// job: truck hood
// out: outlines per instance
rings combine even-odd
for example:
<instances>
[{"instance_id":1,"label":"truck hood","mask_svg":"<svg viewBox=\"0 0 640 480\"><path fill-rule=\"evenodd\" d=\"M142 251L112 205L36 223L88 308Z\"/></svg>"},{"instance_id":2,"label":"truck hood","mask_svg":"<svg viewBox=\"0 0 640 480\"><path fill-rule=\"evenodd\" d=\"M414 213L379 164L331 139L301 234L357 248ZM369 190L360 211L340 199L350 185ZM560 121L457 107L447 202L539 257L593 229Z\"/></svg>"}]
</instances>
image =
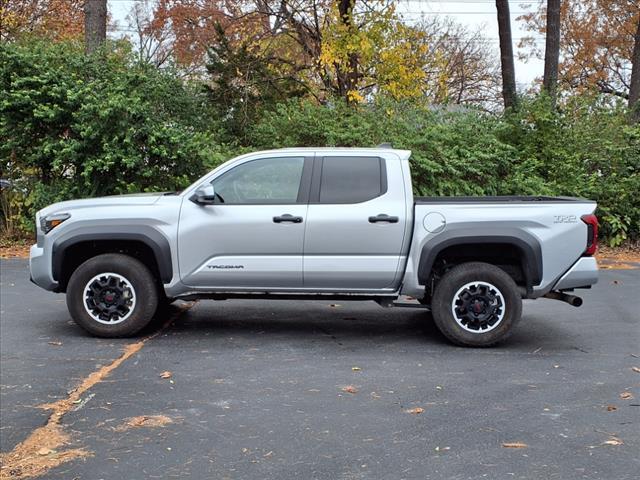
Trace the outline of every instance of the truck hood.
<instances>
[{"instance_id":1,"label":"truck hood","mask_svg":"<svg viewBox=\"0 0 640 480\"><path fill-rule=\"evenodd\" d=\"M166 192L154 193L145 193L109 196L74 200L59 202L51 205L39 211L38 214L40 217L55 213L65 213L68 211L86 208L90 208L110 206L128 206L151 205L157 202Z\"/></svg>"}]
</instances>

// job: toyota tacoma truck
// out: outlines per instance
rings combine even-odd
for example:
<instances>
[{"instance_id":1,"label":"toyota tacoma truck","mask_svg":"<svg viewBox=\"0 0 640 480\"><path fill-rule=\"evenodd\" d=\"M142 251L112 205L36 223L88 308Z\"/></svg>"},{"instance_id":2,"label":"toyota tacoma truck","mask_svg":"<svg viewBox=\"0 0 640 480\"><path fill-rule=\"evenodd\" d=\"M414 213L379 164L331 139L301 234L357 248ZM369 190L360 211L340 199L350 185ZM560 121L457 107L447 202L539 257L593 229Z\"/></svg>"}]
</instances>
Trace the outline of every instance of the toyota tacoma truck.
<instances>
[{"instance_id":1,"label":"toyota tacoma truck","mask_svg":"<svg viewBox=\"0 0 640 480\"><path fill-rule=\"evenodd\" d=\"M59 202L36 213L37 243L30 248L31 281L47 290L64 293L72 319L93 335L110 337L134 335L150 322L159 307L175 300L248 298L261 299L374 300L384 307L409 306L429 311L442 334L457 345L481 347L504 341L522 317L522 299L553 298L579 307L582 299L566 292L596 284L599 275L595 255L598 226L594 201L564 197L413 197L408 151L389 148L294 148L251 153L231 160L208 173L182 192L115 196Z\"/></svg>"}]
</instances>

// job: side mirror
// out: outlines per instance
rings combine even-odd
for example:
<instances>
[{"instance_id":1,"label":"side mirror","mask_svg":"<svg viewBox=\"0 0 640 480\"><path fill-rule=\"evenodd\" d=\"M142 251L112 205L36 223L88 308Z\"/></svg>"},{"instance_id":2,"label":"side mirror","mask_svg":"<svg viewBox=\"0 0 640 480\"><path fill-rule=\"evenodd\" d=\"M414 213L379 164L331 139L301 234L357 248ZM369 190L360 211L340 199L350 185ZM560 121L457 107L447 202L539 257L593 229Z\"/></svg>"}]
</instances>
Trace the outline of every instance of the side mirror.
<instances>
[{"instance_id":1,"label":"side mirror","mask_svg":"<svg viewBox=\"0 0 640 480\"><path fill-rule=\"evenodd\" d=\"M206 185L199 187L189 199L193 202L197 204L204 205L210 205L216 203L215 199L216 199L215 191L213 185L207 183Z\"/></svg>"}]
</instances>

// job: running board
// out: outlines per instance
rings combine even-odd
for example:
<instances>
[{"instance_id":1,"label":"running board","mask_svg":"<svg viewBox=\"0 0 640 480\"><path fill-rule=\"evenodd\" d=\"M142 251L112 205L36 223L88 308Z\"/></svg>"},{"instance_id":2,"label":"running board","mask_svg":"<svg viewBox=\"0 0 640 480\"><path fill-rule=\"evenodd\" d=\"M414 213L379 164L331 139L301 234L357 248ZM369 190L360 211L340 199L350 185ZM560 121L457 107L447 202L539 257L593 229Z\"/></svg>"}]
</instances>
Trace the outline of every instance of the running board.
<instances>
[{"instance_id":1,"label":"running board","mask_svg":"<svg viewBox=\"0 0 640 480\"><path fill-rule=\"evenodd\" d=\"M431 311L430 305L426 305L416 302L408 302L396 301L392 298L381 298L374 301L384 308L407 308L420 309L424 310Z\"/></svg>"}]
</instances>

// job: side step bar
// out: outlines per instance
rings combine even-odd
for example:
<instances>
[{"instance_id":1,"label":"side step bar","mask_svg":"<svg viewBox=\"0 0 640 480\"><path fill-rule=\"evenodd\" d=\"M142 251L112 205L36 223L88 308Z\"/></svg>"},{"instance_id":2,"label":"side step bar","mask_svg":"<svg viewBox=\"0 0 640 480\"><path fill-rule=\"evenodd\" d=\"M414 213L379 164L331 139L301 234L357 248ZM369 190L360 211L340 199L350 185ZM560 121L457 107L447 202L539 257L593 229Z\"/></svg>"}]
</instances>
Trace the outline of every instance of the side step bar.
<instances>
[{"instance_id":1,"label":"side step bar","mask_svg":"<svg viewBox=\"0 0 640 480\"><path fill-rule=\"evenodd\" d=\"M431 309L430 305L425 305L418 302L396 301L395 299L387 297L388 298L380 298L375 300L378 304L384 308L407 308L420 309L430 311Z\"/></svg>"}]
</instances>

